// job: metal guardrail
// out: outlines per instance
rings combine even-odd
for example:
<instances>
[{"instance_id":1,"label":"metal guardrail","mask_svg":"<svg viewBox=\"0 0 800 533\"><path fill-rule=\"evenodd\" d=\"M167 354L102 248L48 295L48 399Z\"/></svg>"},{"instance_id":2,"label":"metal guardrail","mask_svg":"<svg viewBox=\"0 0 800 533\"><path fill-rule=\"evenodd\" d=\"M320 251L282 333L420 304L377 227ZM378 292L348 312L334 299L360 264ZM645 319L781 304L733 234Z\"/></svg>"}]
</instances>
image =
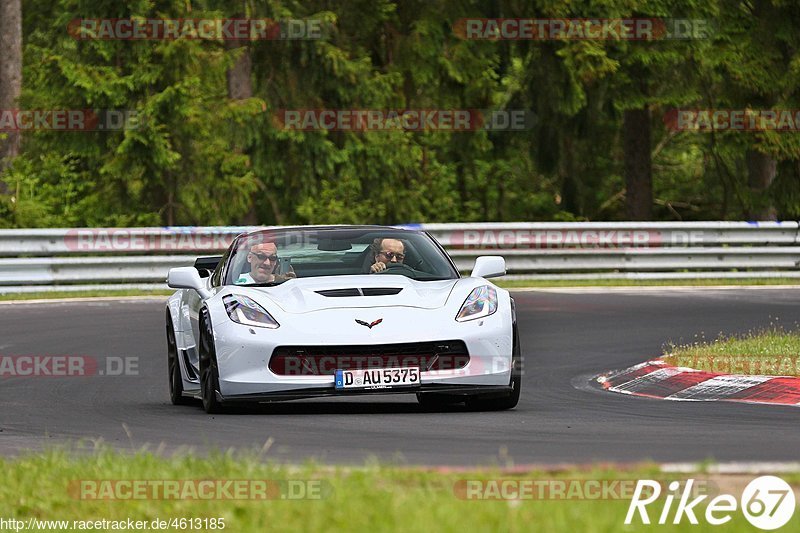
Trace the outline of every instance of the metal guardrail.
<instances>
[{"instance_id":1,"label":"metal guardrail","mask_svg":"<svg viewBox=\"0 0 800 533\"><path fill-rule=\"evenodd\" d=\"M21 256L34 256L115 254L120 255L164 253L181 253L212 252L224 250L238 234L255 228L242 226L222 227L192 227L139 228L124 228L18 229L0 230L0 257Z\"/></svg>"},{"instance_id":2,"label":"metal guardrail","mask_svg":"<svg viewBox=\"0 0 800 533\"><path fill-rule=\"evenodd\" d=\"M478 255L504 255L510 278L563 279L635 279L800 277L800 225L796 222L707 222L673 223L600 222L596 223L501 223L408 225L429 231L446 247L461 271L469 271ZM252 227L174 227L170 228L97 228L0 230L0 292L16 292L97 288L166 288L164 280L170 267L191 265L197 255L218 253L225 250L235 236Z\"/></svg>"}]
</instances>

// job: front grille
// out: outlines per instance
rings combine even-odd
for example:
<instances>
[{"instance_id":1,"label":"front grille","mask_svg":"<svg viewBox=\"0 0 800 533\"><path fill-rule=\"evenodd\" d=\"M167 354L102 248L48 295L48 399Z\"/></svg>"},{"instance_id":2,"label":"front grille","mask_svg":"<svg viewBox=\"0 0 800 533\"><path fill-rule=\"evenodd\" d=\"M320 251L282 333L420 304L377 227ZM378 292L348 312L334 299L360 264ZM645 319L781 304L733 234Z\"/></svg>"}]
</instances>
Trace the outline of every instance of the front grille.
<instances>
[{"instance_id":1,"label":"front grille","mask_svg":"<svg viewBox=\"0 0 800 533\"><path fill-rule=\"evenodd\" d=\"M318 294L328 297L346 297L369 296L376 296L395 295L402 291L402 288L382 287L371 287L369 288L353 288L331 289L315 291Z\"/></svg>"},{"instance_id":2,"label":"front grille","mask_svg":"<svg viewBox=\"0 0 800 533\"><path fill-rule=\"evenodd\" d=\"M423 371L464 369L470 358L465 344L461 341L439 341L432 342L375 345L331 346L281 346L274 350L269 363L269 370L278 375L332 375L338 370L373 369L396 367L419 367Z\"/></svg>"}]
</instances>

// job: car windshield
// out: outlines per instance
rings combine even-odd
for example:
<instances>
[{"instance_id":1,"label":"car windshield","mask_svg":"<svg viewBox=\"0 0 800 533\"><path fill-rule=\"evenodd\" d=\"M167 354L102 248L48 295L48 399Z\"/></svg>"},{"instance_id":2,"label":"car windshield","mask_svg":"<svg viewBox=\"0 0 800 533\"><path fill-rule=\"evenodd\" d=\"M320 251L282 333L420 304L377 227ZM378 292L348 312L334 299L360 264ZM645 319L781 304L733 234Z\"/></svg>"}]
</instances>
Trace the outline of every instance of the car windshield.
<instances>
[{"instance_id":1,"label":"car windshield","mask_svg":"<svg viewBox=\"0 0 800 533\"><path fill-rule=\"evenodd\" d=\"M229 257L225 277L225 285L271 286L282 283L293 278L370 274L381 275L399 274L420 281L456 279L460 276L446 255L429 236L422 232L384 228L310 228L306 229L273 229L252 233L239 238Z\"/></svg>"}]
</instances>

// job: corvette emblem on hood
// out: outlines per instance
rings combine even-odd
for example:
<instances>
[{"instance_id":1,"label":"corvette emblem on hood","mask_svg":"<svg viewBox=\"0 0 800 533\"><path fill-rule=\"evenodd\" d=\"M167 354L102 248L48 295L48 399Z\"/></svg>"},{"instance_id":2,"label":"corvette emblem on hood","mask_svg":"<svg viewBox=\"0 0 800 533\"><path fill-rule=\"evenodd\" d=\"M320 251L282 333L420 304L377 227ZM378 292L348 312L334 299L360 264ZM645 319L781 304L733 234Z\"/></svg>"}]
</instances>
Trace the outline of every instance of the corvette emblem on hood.
<instances>
[{"instance_id":1,"label":"corvette emblem on hood","mask_svg":"<svg viewBox=\"0 0 800 533\"><path fill-rule=\"evenodd\" d=\"M371 323L366 322L355 318L355 322L370 329L375 326L379 324L383 321L382 317L381 319L376 320Z\"/></svg>"}]
</instances>

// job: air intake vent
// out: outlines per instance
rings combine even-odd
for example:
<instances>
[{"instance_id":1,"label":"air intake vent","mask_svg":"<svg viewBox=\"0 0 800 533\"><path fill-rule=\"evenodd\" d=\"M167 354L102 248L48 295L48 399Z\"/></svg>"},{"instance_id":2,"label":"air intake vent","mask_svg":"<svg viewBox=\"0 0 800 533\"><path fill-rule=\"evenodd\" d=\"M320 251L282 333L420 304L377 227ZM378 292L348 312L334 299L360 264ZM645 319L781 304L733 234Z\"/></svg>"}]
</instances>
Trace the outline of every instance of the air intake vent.
<instances>
[{"instance_id":1,"label":"air intake vent","mask_svg":"<svg viewBox=\"0 0 800 533\"><path fill-rule=\"evenodd\" d=\"M402 291L402 288L365 288L361 289L364 296L374 296L391 295L395 295Z\"/></svg>"},{"instance_id":2,"label":"air intake vent","mask_svg":"<svg viewBox=\"0 0 800 533\"><path fill-rule=\"evenodd\" d=\"M315 291L320 295L328 297L345 297L368 296L374 296L395 295L402 291L402 288L384 287L370 287L368 288L352 288L334 289Z\"/></svg>"},{"instance_id":3,"label":"air intake vent","mask_svg":"<svg viewBox=\"0 0 800 533\"><path fill-rule=\"evenodd\" d=\"M343 289L335 289L315 291L320 295L328 297L346 297L361 296L359 289L355 288L347 288Z\"/></svg>"}]
</instances>

